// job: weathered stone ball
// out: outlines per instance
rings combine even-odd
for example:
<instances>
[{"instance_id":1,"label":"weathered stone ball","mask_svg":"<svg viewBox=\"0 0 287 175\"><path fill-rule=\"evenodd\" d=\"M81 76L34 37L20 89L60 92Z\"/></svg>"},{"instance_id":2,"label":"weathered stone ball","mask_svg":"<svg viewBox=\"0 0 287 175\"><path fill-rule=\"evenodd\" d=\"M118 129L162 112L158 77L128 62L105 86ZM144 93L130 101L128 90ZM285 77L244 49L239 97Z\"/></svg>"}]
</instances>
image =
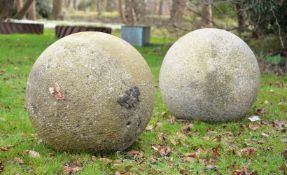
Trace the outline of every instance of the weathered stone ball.
<instances>
[{"instance_id":1,"label":"weathered stone ball","mask_svg":"<svg viewBox=\"0 0 287 175\"><path fill-rule=\"evenodd\" d=\"M187 34L174 43L167 53L161 67L159 80L161 93L164 101L171 112L178 118L185 119L198 120L210 122L220 122L233 121L242 118L255 101L259 85L260 73L257 61L255 55L245 42L235 35L224 30L209 28L194 31Z\"/></svg>"},{"instance_id":2,"label":"weathered stone ball","mask_svg":"<svg viewBox=\"0 0 287 175\"><path fill-rule=\"evenodd\" d=\"M145 128L149 121L153 110L154 92L155 90L153 85L151 72L143 57L133 47L123 40L108 34L97 32L84 32L73 34L57 41L46 49L39 57L35 63L29 76L26 89L26 107L28 111L32 125L38 135L46 144L55 149L65 151L107 152L112 151L123 150L129 147L137 138Z\"/></svg>"}]
</instances>

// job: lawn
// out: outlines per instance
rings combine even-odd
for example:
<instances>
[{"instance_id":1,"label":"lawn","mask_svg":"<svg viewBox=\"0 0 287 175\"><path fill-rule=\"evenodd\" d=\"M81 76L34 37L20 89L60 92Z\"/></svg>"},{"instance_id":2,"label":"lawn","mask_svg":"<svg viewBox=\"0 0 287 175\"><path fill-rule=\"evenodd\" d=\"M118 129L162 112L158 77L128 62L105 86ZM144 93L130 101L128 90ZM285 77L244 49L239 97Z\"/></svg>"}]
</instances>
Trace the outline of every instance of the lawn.
<instances>
[{"instance_id":1,"label":"lawn","mask_svg":"<svg viewBox=\"0 0 287 175\"><path fill-rule=\"evenodd\" d=\"M262 74L260 91L256 102L246 115L245 119L238 122L215 124L210 124L202 122L196 122L176 121L162 102L158 89L152 118L147 128L133 145L126 151L107 154L94 155L86 153L72 153L58 152L48 147L38 138L32 127L24 107L24 96L26 80L33 64L43 50L56 40L51 31L45 31L44 35L40 36L34 35L0 35L0 174L49 174L75 173L82 174L190 174L236 174L241 175L250 173L257 174L282 174L287 173L286 163L281 153L287 148L286 126L287 122L287 76L278 76L267 74ZM157 86L160 67L165 53L170 45L165 42L171 42L175 39L167 39L159 36L152 39L152 45L138 49L146 59L153 73L155 83ZM253 115L259 115L262 121L250 122L247 118Z\"/></svg>"}]
</instances>

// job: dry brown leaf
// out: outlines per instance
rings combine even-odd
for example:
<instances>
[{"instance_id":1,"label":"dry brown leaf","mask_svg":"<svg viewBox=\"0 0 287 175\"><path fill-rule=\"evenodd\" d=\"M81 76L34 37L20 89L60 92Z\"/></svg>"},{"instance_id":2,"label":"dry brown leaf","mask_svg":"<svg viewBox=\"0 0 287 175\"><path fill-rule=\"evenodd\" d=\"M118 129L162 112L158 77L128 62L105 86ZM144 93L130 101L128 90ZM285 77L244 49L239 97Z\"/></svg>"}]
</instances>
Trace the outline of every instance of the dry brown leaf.
<instances>
[{"instance_id":1,"label":"dry brown leaf","mask_svg":"<svg viewBox=\"0 0 287 175\"><path fill-rule=\"evenodd\" d=\"M41 155L37 152L32 150L27 150L27 154L28 153L30 157L35 158L39 158L40 156Z\"/></svg>"},{"instance_id":2,"label":"dry brown leaf","mask_svg":"<svg viewBox=\"0 0 287 175\"><path fill-rule=\"evenodd\" d=\"M251 173L245 166L242 170L236 170L232 173L235 175L257 175L257 173L252 171Z\"/></svg>"},{"instance_id":3,"label":"dry brown leaf","mask_svg":"<svg viewBox=\"0 0 287 175\"><path fill-rule=\"evenodd\" d=\"M218 145L212 149L212 157L213 159L217 159L220 155L220 151L221 145Z\"/></svg>"},{"instance_id":4,"label":"dry brown leaf","mask_svg":"<svg viewBox=\"0 0 287 175\"><path fill-rule=\"evenodd\" d=\"M256 124L250 124L249 123L248 128L254 131L260 128L260 125Z\"/></svg>"},{"instance_id":5,"label":"dry brown leaf","mask_svg":"<svg viewBox=\"0 0 287 175\"><path fill-rule=\"evenodd\" d=\"M165 146L160 146L159 149L159 154L162 156L167 156L171 153L171 149L169 147Z\"/></svg>"},{"instance_id":6,"label":"dry brown leaf","mask_svg":"<svg viewBox=\"0 0 287 175\"><path fill-rule=\"evenodd\" d=\"M122 174L118 171L117 171L113 174L116 175L120 175Z\"/></svg>"},{"instance_id":7,"label":"dry brown leaf","mask_svg":"<svg viewBox=\"0 0 287 175\"><path fill-rule=\"evenodd\" d=\"M96 156L92 156L91 159L92 161L96 161L97 159L97 157Z\"/></svg>"},{"instance_id":8,"label":"dry brown leaf","mask_svg":"<svg viewBox=\"0 0 287 175\"><path fill-rule=\"evenodd\" d=\"M184 155L182 159L184 162L193 162L196 158L197 157L196 153L188 153L184 154Z\"/></svg>"},{"instance_id":9,"label":"dry brown leaf","mask_svg":"<svg viewBox=\"0 0 287 175\"><path fill-rule=\"evenodd\" d=\"M0 148L1 151L5 152L11 150L9 149L13 147L13 145L4 145L6 146L0 147Z\"/></svg>"},{"instance_id":10,"label":"dry brown leaf","mask_svg":"<svg viewBox=\"0 0 287 175\"><path fill-rule=\"evenodd\" d=\"M261 116L261 115L266 113L267 111L263 108L259 109L261 108L258 109L257 108L255 112L256 114Z\"/></svg>"},{"instance_id":11,"label":"dry brown leaf","mask_svg":"<svg viewBox=\"0 0 287 175\"><path fill-rule=\"evenodd\" d=\"M171 144L176 145L180 144L178 143L180 142L173 138L170 139Z\"/></svg>"},{"instance_id":12,"label":"dry brown leaf","mask_svg":"<svg viewBox=\"0 0 287 175\"><path fill-rule=\"evenodd\" d=\"M0 160L0 173L4 171L4 166L2 162Z\"/></svg>"},{"instance_id":13,"label":"dry brown leaf","mask_svg":"<svg viewBox=\"0 0 287 175\"><path fill-rule=\"evenodd\" d=\"M167 156L171 153L171 149L169 147L160 145L152 145L152 148L156 151L162 156Z\"/></svg>"},{"instance_id":14,"label":"dry brown leaf","mask_svg":"<svg viewBox=\"0 0 287 175\"><path fill-rule=\"evenodd\" d=\"M182 132L186 134L190 133L193 126L190 122L189 124L184 125L181 129Z\"/></svg>"},{"instance_id":15,"label":"dry brown leaf","mask_svg":"<svg viewBox=\"0 0 287 175\"><path fill-rule=\"evenodd\" d=\"M112 160L107 158L101 158L97 159L103 162L108 164L113 162L112 161Z\"/></svg>"},{"instance_id":16,"label":"dry brown leaf","mask_svg":"<svg viewBox=\"0 0 287 175\"><path fill-rule=\"evenodd\" d=\"M128 150L128 155L133 156L135 158L143 158L144 156L145 155L141 152L137 150L130 150L129 152Z\"/></svg>"},{"instance_id":17,"label":"dry brown leaf","mask_svg":"<svg viewBox=\"0 0 287 175\"><path fill-rule=\"evenodd\" d=\"M161 122L157 122L155 128L161 128L162 127L162 123Z\"/></svg>"},{"instance_id":18,"label":"dry brown leaf","mask_svg":"<svg viewBox=\"0 0 287 175\"><path fill-rule=\"evenodd\" d=\"M163 143L167 142L166 141L166 135L165 134L161 132L161 133L158 134L158 139Z\"/></svg>"},{"instance_id":19,"label":"dry brown leaf","mask_svg":"<svg viewBox=\"0 0 287 175\"><path fill-rule=\"evenodd\" d=\"M22 134L21 132L21 135L22 139L26 139L27 138L27 134L23 132Z\"/></svg>"},{"instance_id":20,"label":"dry brown leaf","mask_svg":"<svg viewBox=\"0 0 287 175\"><path fill-rule=\"evenodd\" d=\"M58 82L54 83L53 87L49 87L49 91L52 96L58 100L64 100L65 98L64 99L64 95L61 91L60 93L60 89L61 89L58 83L56 83Z\"/></svg>"},{"instance_id":21,"label":"dry brown leaf","mask_svg":"<svg viewBox=\"0 0 287 175\"><path fill-rule=\"evenodd\" d=\"M255 155L257 151L256 148L251 147L247 147L240 150L240 152L241 154L247 157L250 157Z\"/></svg>"},{"instance_id":22,"label":"dry brown leaf","mask_svg":"<svg viewBox=\"0 0 287 175\"><path fill-rule=\"evenodd\" d=\"M153 130L153 126L152 125L148 125L145 129L147 131L152 131Z\"/></svg>"},{"instance_id":23,"label":"dry brown leaf","mask_svg":"<svg viewBox=\"0 0 287 175\"><path fill-rule=\"evenodd\" d=\"M282 131L286 129L287 123L286 121L282 121L276 120L272 122L272 126L277 130Z\"/></svg>"},{"instance_id":24,"label":"dry brown leaf","mask_svg":"<svg viewBox=\"0 0 287 175\"><path fill-rule=\"evenodd\" d=\"M176 120L175 116L170 115L168 118L169 119L167 119L170 124L174 124Z\"/></svg>"},{"instance_id":25,"label":"dry brown leaf","mask_svg":"<svg viewBox=\"0 0 287 175\"><path fill-rule=\"evenodd\" d=\"M63 168L63 174L69 174L76 173L80 171L81 171L82 167L74 165L65 165Z\"/></svg>"},{"instance_id":26,"label":"dry brown leaf","mask_svg":"<svg viewBox=\"0 0 287 175\"><path fill-rule=\"evenodd\" d=\"M287 159L287 149L285 149L282 153L283 156L286 161Z\"/></svg>"},{"instance_id":27,"label":"dry brown leaf","mask_svg":"<svg viewBox=\"0 0 287 175\"><path fill-rule=\"evenodd\" d=\"M182 142L186 140L187 138L187 136L185 134L178 132L177 131L176 136L178 139L178 140Z\"/></svg>"},{"instance_id":28,"label":"dry brown leaf","mask_svg":"<svg viewBox=\"0 0 287 175\"><path fill-rule=\"evenodd\" d=\"M12 160L15 162L20 164L24 164L24 162L21 158L17 157L16 157Z\"/></svg>"}]
</instances>

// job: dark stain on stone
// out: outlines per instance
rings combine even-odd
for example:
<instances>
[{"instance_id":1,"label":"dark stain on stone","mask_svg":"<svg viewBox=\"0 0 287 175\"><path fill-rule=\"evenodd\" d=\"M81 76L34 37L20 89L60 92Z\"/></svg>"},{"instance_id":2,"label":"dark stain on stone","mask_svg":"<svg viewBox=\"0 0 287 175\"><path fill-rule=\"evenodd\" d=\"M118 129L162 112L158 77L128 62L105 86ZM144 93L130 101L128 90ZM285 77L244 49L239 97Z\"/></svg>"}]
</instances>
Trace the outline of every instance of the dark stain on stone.
<instances>
[{"instance_id":1,"label":"dark stain on stone","mask_svg":"<svg viewBox=\"0 0 287 175\"><path fill-rule=\"evenodd\" d=\"M131 121L128 121L126 124L127 127L130 127L131 123Z\"/></svg>"},{"instance_id":2,"label":"dark stain on stone","mask_svg":"<svg viewBox=\"0 0 287 175\"><path fill-rule=\"evenodd\" d=\"M139 101L140 92L138 87L135 86L131 88L130 89L125 91L123 95L120 96L117 100L117 101L121 106L126 108L128 109L132 109L134 108L139 104L140 100Z\"/></svg>"}]
</instances>

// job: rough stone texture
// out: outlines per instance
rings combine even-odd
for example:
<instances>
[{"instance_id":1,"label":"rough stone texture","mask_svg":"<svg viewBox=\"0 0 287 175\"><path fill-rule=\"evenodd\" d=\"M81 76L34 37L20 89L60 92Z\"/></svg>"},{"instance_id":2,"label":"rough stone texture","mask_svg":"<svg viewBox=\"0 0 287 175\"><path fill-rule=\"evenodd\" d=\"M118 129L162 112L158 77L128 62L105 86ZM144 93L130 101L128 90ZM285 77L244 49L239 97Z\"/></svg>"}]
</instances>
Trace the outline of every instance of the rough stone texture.
<instances>
[{"instance_id":1,"label":"rough stone texture","mask_svg":"<svg viewBox=\"0 0 287 175\"><path fill-rule=\"evenodd\" d=\"M243 116L254 102L256 98L259 85L260 74L258 64L255 56L247 44L234 34L223 30L208 28L206 29L200 29L189 33L178 40L168 51L163 62L160 73L160 88L163 99L172 113L178 118L200 120L214 122L237 120Z\"/></svg>"},{"instance_id":2,"label":"rough stone texture","mask_svg":"<svg viewBox=\"0 0 287 175\"><path fill-rule=\"evenodd\" d=\"M97 32L83 32L81 33L73 34L57 41L45 50L40 56L34 65L28 79L26 93L26 106L29 113L32 124L39 136L46 143L57 150L74 151L105 152L119 150L123 150L130 146L144 129L149 121L152 113L154 97L154 89L152 81L152 75L148 66L142 56L131 46L126 42L118 38L111 35Z\"/></svg>"}]
</instances>

